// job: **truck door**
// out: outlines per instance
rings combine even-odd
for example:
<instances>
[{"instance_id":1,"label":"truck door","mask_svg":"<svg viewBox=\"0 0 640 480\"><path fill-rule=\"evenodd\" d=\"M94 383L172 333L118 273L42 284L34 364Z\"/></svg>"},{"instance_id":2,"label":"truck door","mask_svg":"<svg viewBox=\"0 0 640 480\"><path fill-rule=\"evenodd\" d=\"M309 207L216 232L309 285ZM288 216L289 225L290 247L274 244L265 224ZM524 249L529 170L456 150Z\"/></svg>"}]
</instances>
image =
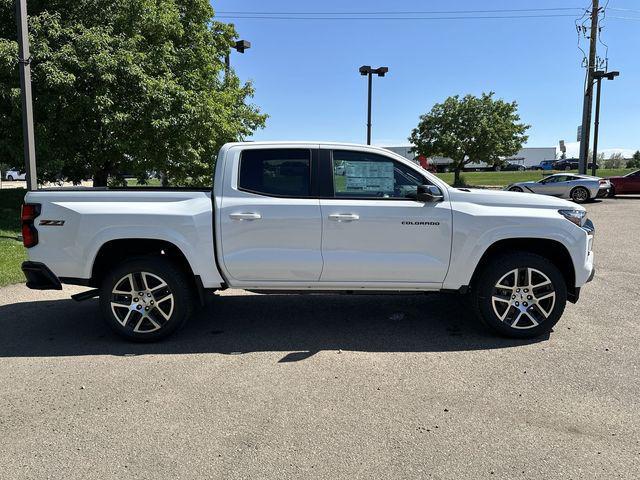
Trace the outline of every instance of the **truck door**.
<instances>
[{"instance_id":1,"label":"truck door","mask_svg":"<svg viewBox=\"0 0 640 480\"><path fill-rule=\"evenodd\" d=\"M317 144L314 148L245 148L240 153L236 150L232 158L227 161L224 171L223 194L219 210L220 245L223 267L233 279L255 285L277 281L299 282L318 281L322 270L321 239L321 221L319 201L312 193L312 157L317 156Z\"/></svg>"},{"instance_id":2,"label":"truck door","mask_svg":"<svg viewBox=\"0 0 640 480\"><path fill-rule=\"evenodd\" d=\"M403 283L439 283L444 280L449 264L452 233L452 214L446 191L444 201L423 203L415 200L418 185L430 183L422 173L390 157L373 153L346 149L342 150L321 150L321 168L329 168L331 198L321 198L323 229L322 239L323 269L320 282L377 282L390 284Z\"/></svg>"}]
</instances>

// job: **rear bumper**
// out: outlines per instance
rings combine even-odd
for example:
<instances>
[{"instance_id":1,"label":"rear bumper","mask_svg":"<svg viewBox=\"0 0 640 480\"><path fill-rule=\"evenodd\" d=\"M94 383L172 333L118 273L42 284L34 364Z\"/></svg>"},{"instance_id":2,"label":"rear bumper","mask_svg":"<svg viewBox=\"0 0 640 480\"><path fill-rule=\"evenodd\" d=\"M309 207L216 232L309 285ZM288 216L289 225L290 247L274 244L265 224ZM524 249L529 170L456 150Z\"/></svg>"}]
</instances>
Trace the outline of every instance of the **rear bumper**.
<instances>
[{"instance_id":1,"label":"rear bumper","mask_svg":"<svg viewBox=\"0 0 640 480\"><path fill-rule=\"evenodd\" d=\"M45 265L43 263L30 261L25 261L22 265L22 270L26 278L26 286L31 289L42 290L61 290L62 286L60 281L56 275Z\"/></svg>"}]
</instances>

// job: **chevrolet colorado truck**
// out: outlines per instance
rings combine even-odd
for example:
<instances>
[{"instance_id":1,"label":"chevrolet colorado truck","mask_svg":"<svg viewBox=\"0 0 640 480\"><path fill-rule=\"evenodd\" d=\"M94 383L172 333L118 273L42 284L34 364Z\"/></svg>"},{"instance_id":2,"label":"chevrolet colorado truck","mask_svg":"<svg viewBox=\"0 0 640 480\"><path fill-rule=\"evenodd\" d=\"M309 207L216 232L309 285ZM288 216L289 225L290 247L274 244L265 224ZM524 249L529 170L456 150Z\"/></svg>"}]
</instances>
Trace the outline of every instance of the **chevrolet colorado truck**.
<instances>
[{"instance_id":1,"label":"chevrolet colorado truck","mask_svg":"<svg viewBox=\"0 0 640 480\"><path fill-rule=\"evenodd\" d=\"M212 189L43 189L27 193L22 211L22 235L30 259L22 265L30 289L61 289L63 283L94 287L73 297L79 300L99 296L99 306L107 323L126 339L147 341L163 338L180 328L211 291L235 288L264 293L386 293L457 292L467 295L480 320L499 334L514 337L534 337L549 331L560 318L567 302L577 302L581 287L593 277L593 227L583 207L558 198L532 194L451 187L417 165L389 151L375 147L336 143L264 142L224 144L217 157Z\"/></svg>"}]
</instances>

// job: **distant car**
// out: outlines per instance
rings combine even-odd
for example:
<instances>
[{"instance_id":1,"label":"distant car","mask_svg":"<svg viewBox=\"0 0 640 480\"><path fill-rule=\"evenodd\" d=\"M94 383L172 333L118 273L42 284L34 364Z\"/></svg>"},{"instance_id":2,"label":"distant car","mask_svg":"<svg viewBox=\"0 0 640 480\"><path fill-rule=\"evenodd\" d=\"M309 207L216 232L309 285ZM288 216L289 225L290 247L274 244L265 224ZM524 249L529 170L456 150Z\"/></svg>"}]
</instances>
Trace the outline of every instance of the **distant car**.
<instances>
[{"instance_id":1,"label":"distant car","mask_svg":"<svg viewBox=\"0 0 640 480\"><path fill-rule=\"evenodd\" d=\"M507 161L503 163L495 165L494 170L497 171L523 171L527 169L524 165L515 163L513 162Z\"/></svg>"},{"instance_id":2,"label":"distant car","mask_svg":"<svg viewBox=\"0 0 640 480\"><path fill-rule=\"evenodd\" d=\"M569 159L564 159L553 162L553 169L558 170L577 170L579 167L579 160L574 158ZM592 162L588 164L588 169L593 169L593 164ZM596 163L596 169L600 168Z\"/></svg>"},{"instance_id":3,"label":"distant car","mask_svg":"<svg viewBox=\"0 0 640 480\"><path fill-rule=\"evenodd\" d=\"M608 197L613 197L618 194L640 194L640 169L623 176L613 176L608 178L611 184L611 187L608 193Z\"/></svg>"},{"instance_id":4,"label":"distant car","mask_svg":"<svg viewBox=\"0 0 640 480\"><path fill-rule=\"evenodd\" d=\"M598 177L594 177L586 175L568 174L554 174L537 181L520 182L509 185L505 189L510 191L534 193L565 198L569 198L578 203L582 203L594 198L605 196L608 192L611 185L609 181Z\"/></svg>"},{"instance_id":5,"label":"distant car","mask_svg":"<svg viewBox=\"0 0 640 480\"><path fill-rule=\"evenodd\" d=\"M5 180L11 181L20 180L26 180L26 173L21 172L18 168L10 168L12 169L8 169L5 173Z\"/></svg>"},{"instance_id":6,"label":"distant car","mask_svg":"<svg viewBox=\"0 0 640 480\"><path fill-rule=\"evenodd\" d=\"M551 170L553 169L553 165L555 162L555 160L544 160L540 162L540 164L530 167L531 170Z\"/></svg>"}]
</instances>

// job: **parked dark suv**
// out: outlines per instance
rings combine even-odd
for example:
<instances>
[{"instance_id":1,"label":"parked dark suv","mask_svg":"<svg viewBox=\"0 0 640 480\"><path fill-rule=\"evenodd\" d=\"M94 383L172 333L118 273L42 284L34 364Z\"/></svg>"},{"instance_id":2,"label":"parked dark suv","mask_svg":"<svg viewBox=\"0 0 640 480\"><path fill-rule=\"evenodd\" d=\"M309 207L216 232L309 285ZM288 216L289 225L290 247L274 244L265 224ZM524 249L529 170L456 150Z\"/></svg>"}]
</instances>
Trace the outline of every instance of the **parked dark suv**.
<instances>
[{"instance_id":1,"label":"parked dark suv","mask_svg":"<svg viewBox=\"0 0 640 480\"><path fill-rule=\"evenodd\" d=\"M559 160L553 163L553 170L577 170L579 167L579 159L575 158L565 159ZM588 169L592 169L593 164L592 162L588 164ZM596 169L600 168L596 163Z\"/></svg>"}]
</instances>

